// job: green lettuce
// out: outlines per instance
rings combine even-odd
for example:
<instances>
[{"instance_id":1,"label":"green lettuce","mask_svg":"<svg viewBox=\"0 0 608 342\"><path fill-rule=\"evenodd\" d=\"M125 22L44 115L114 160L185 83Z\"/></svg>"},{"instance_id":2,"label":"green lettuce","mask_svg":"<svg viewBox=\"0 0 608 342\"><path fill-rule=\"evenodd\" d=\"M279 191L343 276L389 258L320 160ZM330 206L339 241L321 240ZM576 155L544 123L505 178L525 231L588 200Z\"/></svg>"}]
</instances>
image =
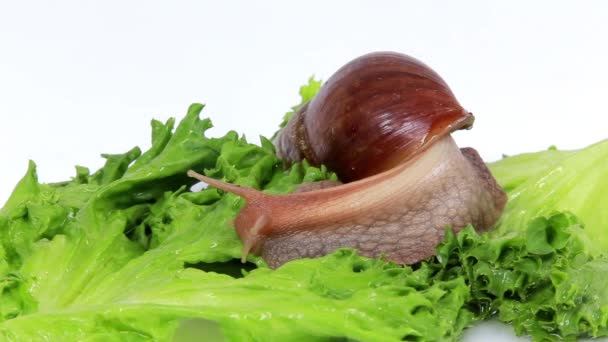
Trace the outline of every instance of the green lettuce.
<instances>
[{"instance_id":1,"label":"green lettuce","mask_svg":"<svg viewBox=\"0 0 608 342\"><path fill-rule=\"evenodd\" d=\"M573 151L560 151L553 147L545 151L508 157L487 166L510 197L497 228L485 236L484 247L476 247L486 253L493 250L490 261L496 264L491 267L479 263L479 256L460 251L455 254L462 266L468 267L473 297L478 299L485 298L479 312L497 314L499 319L511 323L518 334L529 334L536 340L553 340L559 335L561 339L573 340L580 336L608 336L608 295L604 279L608 271L608 212L605 208L608 191L608 139L585 148ZM484 294L474 292L480 288Z\"/></svg>"},{"instance_id":2,"label":"green lettuce","mask_svg":"<svg viewBox=\"0 0 608 342\"><path fill-rule=\"evenodd\" d=\"M290 111L285 114L282 121L279 126L279 128L284 128L296 112L303 106L307 103L317 94L320 89L322 85L322 80L317 80L313 77L310 77L307 84L301 86L299 92L301 99L300 103L297 105L292 107ZM273 136L273 140L278 135L278 130Z\"/></svg>"},{"instance_id":3,"label":"green lettuce","mask_svg":"<svg viewBox=\"0 0 608 342\"><path fill-rule=\"evenodd\" d=\"M586 226L586 235L593 241L590 252L599 253L608 251L608 211L606 207L608 196L608 139L580 150L574 151L560 151L554 148L545 151L509 157L497 162L489 164L490 169L500 184L509 195L509 200L499 226L499 234L526 226L527 222L538 216L548 215L557 211L568 211L577 215Z\"/></svg>"},{"instance_id":4,"label":"green lettuce","mask_svg":"<svg viewBox=\"0 0 608 342\"><path fill-rule=\"evenodd\" d=\"M437 256L411 267L359 256L354 250L342 249L322 258L295 260L273 271L260 259L250 255L247 264L240 264L241 243L230 224L243 205L242 198L211 188L192 193L193 180L185 175L190 168L212 177L277 194L290 192L301 183L337 178L324 167L313 167L304 161L287 167L276 158L273 143L262 137L258 145L247 142L234 131L216 139L204 135L212 122L199 116L204 106L195 103L178 125L173 118L166 122L152 121L152 145L145 153L136 147L122 154L104 154L107 163L96 173L77 165L75 176L66 183L39 184L33 161L0 213L0 341L158 341L200 338L236 341L323 341L342 340L365 341L457 341L463 330L480 320L495 318L511 323L518 334L529 334L537 341L608 335L608 294L602 277L608 272L607 247L608 214L602 207L608 170L602 162L608 155L607 141L576 151L546 151L509 157L488 166L509 195L509 203L497 228L488 234L477 234L472 226L455 235L447 228L445 240L437 249ZM314 96L322 83L313 79L299 90L303 101L285 116L283 127L296 110Z\"/></svg>"},{"instance_id":5,"label":"green lettuce","mask_svg":"<svg viewBox=\"0 0 608 342\"><path fill-rule=\"evenodd\" d=\"M170 340L182 319L203 318L219 322L227 340L328 340L334 338L347 338L360 341L417 340L439 341L452 339L470 322L471 314L462 308L470 292L462 279L429 283L430 272L426 269L412 270L380 261L359 257L353 251L342 250L323 258L293 262L275 271L265 268L255 269L241 279L191 268L156 273L157 277L140 280L137 273L133 279L101 287L97 293L87 295L67 307L19 317L4 322L1 330L5 337L16 340L92 340L96 339L153 340Z\"/></svg>"},{"instance_id":6,"label":"green lettuce","mask_svg":"<svg viewBox=\"0 0 608 342\"><path fill-rule=\"evenodd\" d=\"M71 181L55 184L39 184L33 162L0 214L1 267L0 336L7 340L170 340L183 320L200 318L216 322L228 340L325 340L335 338L377 341L392 339L451 340L472 321L472 314L463 308L469 293L463 278L434 282L428 268L413 269L357 256L354 251L342 250L321 259L295 261L275 271L266 268L261 260L251 256L249 267L233 262L240 257L242 244L229 224L243 204L239 197L212 189L195 192L187 191L194 182L185 176L187 170L195 169L214 177L275 193L290 192L300 183L337 178L326 169L312 167L304 162L285 169L276 158L273 145L263 137L260 146L247 143L233 131L220 138L206 138L203 132L211 126L210 121L198 119L202 105L194 105L173 132L174 121L152 123L152 147L143 154L137 147L123 154L103 156L108 160L103 168L92 174L85 168L77 166L77 174Z\"/></svg>"},{"instance_id":7,"label":"green lettuce","mask_svg":"<svg viewBox=\"0 0 608 342\"><path fill-rule=\"evenodd\" d=\"M608 336L608 295L604 280L608 267L608 258L604 256L596 257L587 252L590 243L579 219L570 213L559 213L551 216L534 218L520 233L512 232L505 234L477 234L470 226L457 235L448 232L444 243L437 249L437 259L441 269L435 277L442 280L464 278L470 287L471 299L467 305L477 319L497 318L512 325L518 335L528 334L536 341L573 340L581 336Z\"/></svg>"}]
</instances>

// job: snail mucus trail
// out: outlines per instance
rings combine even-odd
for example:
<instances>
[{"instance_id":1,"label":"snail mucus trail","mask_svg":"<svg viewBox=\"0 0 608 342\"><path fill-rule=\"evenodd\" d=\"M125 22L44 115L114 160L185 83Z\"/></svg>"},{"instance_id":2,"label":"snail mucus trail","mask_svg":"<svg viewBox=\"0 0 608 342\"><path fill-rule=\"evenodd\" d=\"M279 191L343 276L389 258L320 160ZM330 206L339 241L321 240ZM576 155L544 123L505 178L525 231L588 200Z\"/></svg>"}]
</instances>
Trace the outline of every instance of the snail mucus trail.
<instances>
[{"instance_id":1,"label":"snail mucus trail","mask_svg":"<svg viewBox=\"0 0 608 342\"><path fill-rule=\"evenodd\" d=\"M409 56L391 52L378 52L362 56L348 63L331 76L312 100L301 108L276 138L277 156L289 162L305 159L317 166L323 164L335 172L344 184L325 183L304 185L294 193L282 195L270 195L251 188L226 183L190 171L189 175L217 188L242 196L247 202L233 223L243 244L243 261L249 253L260 255L273 269L292 259L323 256L339 248L355 248L363 255L371 257L382 256L396 263L411 264L434 255L436 245L443 240L446 226L457 232L470 223L479 231L485 231L495 224L503 210L507 198L475 150L471 148L459 149L450 135L455 130L471 128L475 117L462 108L443 79L425 64Z\"/></svg>"}]
</instances>

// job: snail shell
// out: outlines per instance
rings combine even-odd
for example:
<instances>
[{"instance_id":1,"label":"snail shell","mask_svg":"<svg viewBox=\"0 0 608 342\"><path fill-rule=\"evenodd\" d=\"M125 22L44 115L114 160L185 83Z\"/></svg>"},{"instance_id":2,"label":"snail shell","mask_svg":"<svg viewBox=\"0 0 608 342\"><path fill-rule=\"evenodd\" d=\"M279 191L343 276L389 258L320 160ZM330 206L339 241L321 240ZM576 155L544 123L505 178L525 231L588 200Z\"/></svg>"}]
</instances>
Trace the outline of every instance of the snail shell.
<instances>
[{"instance_id":1,"label":"snail shell","mask_svg":"<svg viewBox=\"0 0 608 342\"><path fill-rule=\"evenodd\" d=\"M284 195L268 195L254 189L230 184L192 172L188 174L215 187L244 197L246 204L234 221L236 230L244 245L243 260L251 252L262 256L272 268L291 260L304 257L317 257L342 247L357 248L362 255L373 257L384 255L387 259L398 263L411 264L433 255L437 244L442 241L446 226L458 231L468 224L482 231L491 227L498 219L506 203L506 196L474 149L469 148L459 149L450 135L454 130L471 127L475 118L461 107L444 81L429 67L409 56L388 52L380 52L359 57L338 70L321 89L312 101L301 108L277 137L277 155L290 162L306 159L316 165L325 164L347 184L304 185L305 189Z\"/></svg>"},{"instance_id":2,"label":"snail shell","mask_svg":"<svg viewBox=\"0 0 608 342\"><path fill-rule=\"evenodd\" d=\"M320 91L309 103L302 107L279 135L276 140L277 154L282 160L295 161L305 159L317 166L323 164L336 173L342 181L348 182L364 178L392 168L419 152L437 139L458 129L472 127L474 116L462 108L447 85L439 75L423 63L407 55L391 52L379 52L361 56L342 67L324 84Z\"/></svg>"}]
</instances>

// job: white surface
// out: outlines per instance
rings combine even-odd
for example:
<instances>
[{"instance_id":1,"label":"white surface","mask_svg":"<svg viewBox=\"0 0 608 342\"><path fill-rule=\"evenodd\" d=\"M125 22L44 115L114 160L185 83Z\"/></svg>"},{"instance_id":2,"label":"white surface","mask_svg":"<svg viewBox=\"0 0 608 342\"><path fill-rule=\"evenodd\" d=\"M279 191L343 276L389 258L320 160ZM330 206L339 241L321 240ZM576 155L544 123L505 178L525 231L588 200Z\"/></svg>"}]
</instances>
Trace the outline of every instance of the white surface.
<instances>
[{"instance_id":1,"label":"white surface","mask_svg":"<svg viewBox=\"0 0 608 342\"><path fill-rule=\"evenodd\" d=\"M487 161L508 154L544 149L554 144L561 148L579 148L608 137L605 121L608 71L608 2L509 1L500 4L487 2L411 2L309 1L288 4L284 2L220 2L180 1L176 2L72 1L13 1L0 3L0 203L4 202L10 191L26 169L28 158L37 161L41 181L60 181L72 176L75 163L97 169L102 163L100 152L120 153L136 145L147 147L150 133L148 124L151 118L181 117L191 102L208 103L203 114L212 118L216 127L210 132L217 136L232 128L257 141L257 134L271 135L286 110L298 101L297 88L312 74L325 79L344 63L361 54L377 50L392 50L408 53L426 62L444 77L462 104L478 117L474 129L456 135L461 145L475 146ZM509 329L488 328L485 335L468 334L470 340L515 341Z\"/></svg>"},{"instance_id":2,"label":"white surface","mask_svg":"<svg viewBox=\"0 0 608 342\"><path fill-rule=\"evenodd\" d=\"M514 336L513 328L508 325L497 321L486 321L488 322L483 322L475 326L474 328L465 330L463 337L463 341L468 342L530 342L531 338L527 336L519 337Z\"/></svg>"}]
</instances>

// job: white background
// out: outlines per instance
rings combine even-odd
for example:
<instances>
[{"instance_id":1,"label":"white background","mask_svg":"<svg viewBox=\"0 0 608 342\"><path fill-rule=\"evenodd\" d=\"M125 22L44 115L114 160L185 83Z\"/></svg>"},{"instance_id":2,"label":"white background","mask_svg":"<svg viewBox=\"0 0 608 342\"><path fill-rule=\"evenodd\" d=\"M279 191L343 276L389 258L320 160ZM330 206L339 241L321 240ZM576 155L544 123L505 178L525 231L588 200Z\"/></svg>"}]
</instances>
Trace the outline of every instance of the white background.
<instances>
[{"instance_id":1,"label":"white background","mask_svg":"<svg viewBox=\"0 0 608 342\"><path fill-rule=\"evenodd\" d=\"M299 101L298 87L313 74L326 80L340 65L361 54L377 50L393 50L410 54L426 62L444 77L463 106L477 115L474 129L457 134L458 143L475 147L487 161L498 159L501 155L544 149L553 144L560 148L579 148L608 137L605 121L608 89L608 2L487 2L305 1L288 3L277 1L252 2L148 1L137 2L115 1L0 1L0 176L0 203L4 202L15 183L26 170L28 158L37 161L41 181L61 181L73 176L76 163L94 168L101 166L100 152L121 153L136 145L147 148L150 134L149 120L182 116L191 102L207 103L203 116L211 117L216 127L210 133L217 136L233 128L256 142L258 134L269 135L274 132L284 112ZM466 338L474 340L512 341L510 329L487 326Z\"/></svg>"}]
</instances>

